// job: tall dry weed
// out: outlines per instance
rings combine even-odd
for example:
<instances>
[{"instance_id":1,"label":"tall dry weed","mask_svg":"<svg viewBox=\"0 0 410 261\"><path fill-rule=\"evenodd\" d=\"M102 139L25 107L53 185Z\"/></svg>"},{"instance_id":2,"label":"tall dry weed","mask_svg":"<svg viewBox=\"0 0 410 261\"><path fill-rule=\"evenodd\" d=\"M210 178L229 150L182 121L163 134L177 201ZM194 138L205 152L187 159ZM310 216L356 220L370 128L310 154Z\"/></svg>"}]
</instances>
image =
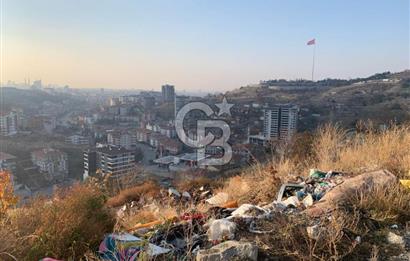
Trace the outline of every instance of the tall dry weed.
<instances>
[{"instance_id":1,"label":"tall dry weed","mask_svg":"<svg viewBox=\"0 0 410 261\"><path fill-rule=\"evenodd\" d=\"M406 125L404 126L394 126L384 131L371 130L364 133L353 134L348 139L345 132L334 126L327 125L326 127L319 129L317 137L314 143L316 154L317 163L315 167L324 170L339 170L356 174L366 171L371 171L379 169L387 169L398 176L404 176L410 171L410 127Z\"/></svg>"}]
</instances>

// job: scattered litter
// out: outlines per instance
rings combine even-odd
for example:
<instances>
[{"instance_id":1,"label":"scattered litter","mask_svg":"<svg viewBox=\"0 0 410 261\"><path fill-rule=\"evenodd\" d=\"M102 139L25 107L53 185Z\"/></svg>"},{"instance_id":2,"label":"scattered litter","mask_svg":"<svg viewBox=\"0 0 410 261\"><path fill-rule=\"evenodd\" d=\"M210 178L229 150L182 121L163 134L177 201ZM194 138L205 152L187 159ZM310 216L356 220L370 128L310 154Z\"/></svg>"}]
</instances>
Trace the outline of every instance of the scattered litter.
<instances>
[{"instance_id":1,"label":"scattered litter","mask_svg":"<svg viewBox=\"0 0 410 261\"><path fill-rule=\"evenodd\" d=\"M308 194L303 200L302 202L305 207L307 208L313 205L314 203L314 202L313 198L311 194Z\"/></svg>"},{"instance_id":2,"label":"scattered litter","mask_svg":"<svg viewBox=\"0 0 410 261\"><path fill-rule=\"evenodd\" d=\"M220 241L232 239L235 237L236 224L226 219L219 219L215 220L211 220L209 224L209 228L207 232L208 238L211 241Z\"/></svg>"},{"instance_id":3,"label":"scattered litter","mask_svg":"<svg viewBox=\"0 0 410 261\"><path fill-rule=\"evenodd\" d=\"M385 185L397 179L389 172L383 170L359 175L352 178L345 177L341 173L332 171L325 172L317 169L311 169L306 179L300 178L292 183L283 184L280 189L276 201L269 204L265 202L259 206L250 204L238 205L238 200L230 200L229 194L224 192L217 193L212 196L212 189L203 187L198 190L191 190L180 193L174 188L168 188L168 200L172 204L179 204L182 197L182 202L207 203L207 205L200 205L208 212L204 213L193 209L178 216L172 216L142 224L138 224L129 230L148 239L143 240L131 234L111 234L106 237L100 247L101 256L102 260L138 260L143 252L151 258L171 252L176 259L185 258L188 251L196 256L196 261L244 259L257 260L257 246L252 243L234 241L236 234L240 235L244 230L256 234L278 233L273 230L267 230L266 219L270 221L278 215L289 215L303 211L310 216L314 213L313 217L323 216L325 210L331 211L330 205L336 204L352 193L366 188L370 185ZM306 227L306 231L309 238L319 243L324 235L331 232L317 222L310 222L310 226ZM141 210L147 209L155 213L160 212L160 207L163 203L156 202L143 206L145 202L138 201ZM404 238L394 233L389 233L386 240L392 244L404 245ZM130 205L125 205L118 211L117 216L124 215L125 211L134 212L138 210L131 208L138 203L131 202L131 207L127 209ZM362 237L355 234L347 237L354 244L362 243ZM399 180L403 186L410 188L410 180ZM391 225L391 229L398 229L399 225ZM215 246L208 249L211 242ZM167 190L163 190L164 196L167 194ZM210 216L215 219L208 220Z\"/></svg>"},{"instance_id":4,"label":"scattered litter","mask_svg":"<svg viewBox=\"0 0 410 261\"><path fill-rule=\"evenodd\" d=\"M297 207L300 205L300 202L297 196L292 196L283 201L281 203L288 207L292 206L296 208Z\"/></svg>"},{"instance_id":5,"label":"scattered litter","mask_svg":"<svg viewBox=\"0 0 410 261\"><path fill-rule=\"evenodd\" d=\"M128 230L128 231L132 231L145 228L151 228L157 225L162 224L168 221L173 221L177 219L177 217L173 215L170 216L169 216L164 220L157 220L150 222L142 224L140 223L137 224L133 227L129 229Z\"/></svg>"},{"instance_id":6,"label":"scattered litter","mask_svg":"<svg viewBox=\"0 0 410 261\"><path fill-rule=\"evenodd\" d=\"M204 198L209 194L212 192L210 190L206 190L208 191L205 191L200 194L200 198Z\"/></svg>"},{"instance_id":7,"label":"scattered litter","mask_svg":"<svg viewBox=\"0 0 410 261\"><path fill-rule=\"evenodd\" d=\"M315 226L310 226L306 228L307 233L309 238L316 240L319 240L321 235L324 231L324 228L319 226L320 225L313 225Z\"/></svg>"},{"instance_id":8,"label":"scattered litter","mask_svg":"<svg viewBox=\"0 0 410 261\"><path fill-rule=\"evenodd\" d=\"M256 229L256 225L255 221L251 221L249 227L249 232L257 234L263 234L272 233L276 230L273 229L268 231L264 231L258 230Z\"/></svg>"},{"instance_id":9,"label":"scattered litter","mask_svg":"<svg viewBox=\"0 0 410 261\"><path fill-rule=\"evenodd\" d=\"M211 261L238 260L245 260L256 261L258 258L258 247L253 243L247 242L232 241L227 241L217 245L209 249L199 250L196 256L196 261Z\"/></svg>"},{"instance_id":10,"label":"scattered litter","mask_svg":"<svg viewBox=\"0 0 410 261\"><path fill-rule=\"evenodd\" d=\"M253 205L249 204L244 204L242 205L234 211L232 212L231 217L248 218L260 218L264 217L269 214L269 211L258 206Z\"/></svg>"},{"instance_id":11,"label":"scattered litter","mask_svg":"<svg viewBox=\"0 0 410 261\"><path fill-rule=\"evenodd\" d=\"M321 171L316 169L310 169L310 173L309 174L310 178L317 179L321 179L325 178L327 173Z\"/></svg>"},{"instance_id":12,"label":"scattered litter","mask_svg":"<svg viewBox=\"0 0 410 261\"><path fill-rule=\"evenodd\" d=\"M181 196L181 195L177 190L173 188L169 188L168 190L168 194L169 196L173 196L177 198L180 198Z\"/></svg>"},{"instance_id":13,"label":"scattered litter","mask_svg":"<svg viewBox=\"0 0 410 261\"><path fill-rule=\"evenodd\" d=\"M282 185L278 193L277 202L281 202L283 198L293 195L296 192L302 189L304 189L305 185L303 184L299 184L287 183Z\"/></svg>"},{"instance_id":14,"label":"scattered litter","mask_svg":"<svg viewBox=\"0 0 410 261\"><path fill-rule=\"evenodd\" d=\"M396 234L392 232L388 232L387 236L386 240L387 238L388 243L393 244L395 244L403 247L405 246L405 242L402 236Z\"/></svg>"},{"instance_id":15,"label":"scattered litter","mask_svg":"<svg viewBox=\"0 0 410 261\"><path fill-rule=\"evenodd\" d=\"M204 219L206 216L204 214L200 213L184 213L180 218L180 219L185 221L197 219Z\"/></svg>"},{"instance_id":16,"label":"scattered litter","mask_svg":"<svg viewBox=\"0 0 410 261\"><path fill-rule=\"evenodd\" d=\"M170 249L165 248L149 243L148 246L147 252L149 257L155 257L159 255L165 254L171 251Z\"/></svg>"},{"instance_id":17,"label":"scattered litter","mask_svg":"<svg viewBox=\"0 0 410 261\"><path fill-rule=\"evenodd\" d=\"M164 254L170 252L170 249L163 248L150 243L145 242L139 238L127 233L121 234L110 234L106 236L100 245L98 253L102 260L119 261L132 261L137 260L140 253L145 250L149 257L153 257Z\"/></svg>"},{"instance_id":18,"label":"scattered litter","mask_svg":"<svg viewBox=\"0 0 410 261\"><path fill-rule=\"evenodd\" d=\"M120 219L124 217L125 215L124 211L121 209L123 208L119 209L116 213L116 216Z\"/></svg>"},{"instance_id":19,"label":"scattered litter","mask_svg":"<svg viewBox=\"0 0 410 261\"><path fill-rule=\"evenodd\" d=\"M397 224L393 224L392 226L391 224L391 229L398 229L398 225Z\"/></svg>"},{"instance_id":20,"label":"scattered litter","mask_svg":"<svg viewBox=\"0 0 410 261\"><path fill-rule=\"evenodd\" d=\"M386 186L396 181L397 179L392 173L386 170L379 170L377 171L369 172L346 179L342 182L343 184L340 183L329 191L326 191L326 194L315 204L311 207L307 209L307 213L310 217L314 217L321 216L325 213L332 211L336 205L345 199L350 195L355 193L360 190L365 191L372 187L379 186Z\"/></svg>"},{"instance_id":21,"label":"scattered litter","mask_svg":"<svg viewBox=\"0 0 410 261\"><path fill-rule=\"evenodd\" d=\"M190 199L192 198L190 194L189 193L185 191L185 192L182 193L182 197L183 197L189 200Z\"/></svg>"},{"instance_id":22,"label":"scattered litter","mask_svg":"<svg viewBox=\"0 0 410 261\"><path fill-rule=\"evenodd\" d=\"M404 187L410 189L410 180L409 179L405 180L401 179L400 182Z\"/></svg>"},{"instance_id":23,"label":"scattered litter","mask_svg":"<svg viewBox=\"0 0 410 261\"><path fill-rule=\"evenodd\" d=\"M221 206L222 205L228 201L229 196L228 194L223 192L220 192L218 193L212 197L206 200L207 203L211 205L217 206Z\"/></svg>"}]
</instances>

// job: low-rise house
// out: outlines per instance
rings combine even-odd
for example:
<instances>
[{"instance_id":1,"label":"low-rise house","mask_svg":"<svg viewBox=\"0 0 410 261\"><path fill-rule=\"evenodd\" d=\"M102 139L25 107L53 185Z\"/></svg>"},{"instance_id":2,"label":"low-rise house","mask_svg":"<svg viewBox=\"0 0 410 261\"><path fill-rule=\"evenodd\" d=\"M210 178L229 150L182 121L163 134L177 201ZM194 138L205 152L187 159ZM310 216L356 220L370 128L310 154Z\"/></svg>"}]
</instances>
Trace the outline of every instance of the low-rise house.
<instances>
[{"instance_id":1,"label":"low-rise house","mask_svg":"<svg viewBox=\"0 0 410 261\"><path fill-rule=\"evenodd\" d=\"M175 155L179 154L182 150L182 143L177 140L168 138L169 137L164 136L159 142L159 153L161 156L168 155Z\"/></svg>"},{"instance_id":2,"label":"low-rise house","mask_svg":"<svg viewBox=\"0 0 410 261\"><path fill-rule=\"evenodd\" d=\"M44 174L47 180L57 180L64 179L68 174L68 159L67 154L56 149L48 148L38 150L31 152L31 159L34 165L38 167L41 173L45 173Z\"/></svg>"},{"instance_id":3,"label":"low-rise house","mask_svg":"<svg viewBox=\"0 0 410 261\"><path fill-rule=\"evenodd\" d=\"M109 145L116 146L120 146L125 148L126 149L130 150L135 148L136 146L137 138L136 134L130 131L124 130L110 130L108 131L107 132L107 142Z\"/></svg>"},{"instance_id":4,"label":"low-rise house","mask_svg":"<svg viewBox=\"0 0 410 261\"><path fill-rule=\"evenodd\" d=\"M149 142L150 136L152 132L152 131L146 129L140 128L139 127L136 131L136 138L138 142L150 143Z\"/></svg>"},{"instance_id":5,"label":"low-rise house","mask_svg":"<svg viewBox=\"0 0 410 261\"><path fill-rule=\"evenodd\" d=\"M16 167L16 157L10 154L4 152L0 152L0 171L6 171L11 173L15 173Z\"/></svg>"},{"instance_id":6,"label":"low-rise house","mask_svg":"<svg viewBox=\"0 0 410 261\"><path fill-rule=\"evenodd\" d=\"M176 131L174 126L166 125L160 125L159 128L159 132L163 135L167 136L169 138L176 138L177 134L176 136Z\"/></svg>"},{"instance_id":7,"label":"low-rise house","mask_svg":"<svg viewBox=\"0 0 410 261\"><path fill-rule=\"evenodd\" d=\"M9 111L7 112L1 112L0 115L0 135L3 136L11 136L17 134L17 113L13 111Z\"/></svg>"},{"instance_id":8,"label":"low-rise house","mask_svg":"<svg viewBox=\"0 0 410 261\"><path fill-rule=\"evenodd\" d=\"M76 145L88 145L89 143L89 138L84 136L75 134L75 135L70 136L66 138L66 142Z\"/></svg>"}]
</instances>

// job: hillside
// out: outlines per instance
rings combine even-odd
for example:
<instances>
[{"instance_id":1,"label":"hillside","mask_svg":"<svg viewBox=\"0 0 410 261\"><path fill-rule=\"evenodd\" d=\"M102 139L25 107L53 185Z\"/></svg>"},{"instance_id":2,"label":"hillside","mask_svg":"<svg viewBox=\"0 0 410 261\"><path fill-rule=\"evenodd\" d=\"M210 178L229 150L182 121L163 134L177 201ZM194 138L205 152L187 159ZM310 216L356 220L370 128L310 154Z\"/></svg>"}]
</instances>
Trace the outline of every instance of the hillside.
<instances>
[{"instance_id":1,"label":"hillside","mask_svg":"<svg viewBox=\"0 0 410 261\"><path fill-rule=\"evenodd\" d=\"M0 194L0 201L5 208L0 208L0 236L8 239L0 241L0 256L2 260L38 260L47 256L61 260L245 260L410 260L410 233L408 226L410 219L410 150L410 126L393 127L381 133L373 129L368 129L352 137L344 129L328 126L317 130L311 138L304 138L291 145L283 156L264 165L256 165L244 170L241 175L218 181L199 178L180 180L166 191L152 180L114 193L106 180L91 179L85 184L61 191L50 200L36 199L29 205L15 209L11 208L14 199ZM8 191L2 179L2 191Z\"/></svg>"},{"instance_id":2,"label":"hillside","mask_svg":"<svg viewBox=\"0 0 410 261\"><path fill-rule=\"evenodd\" d=\"M81 104L78 97L75 97L71 95L62 93L55 93L51 94L41 90L24 89L20 89L12 87L3 87L0 89L1 95L1 104L3 110L8 109L15 107L21 108L27 111L39 108L43 103L48 102L59 104L67 104L74 103Z\"/></svg>"},{"instance_id":3,"label":"hillside","mask_svg":"<svg viewBox=\"0 0 410 261\"><path fill-rule=\"evenodd\" d=\"M403 72L391 74L390 73L380 74L363 79L362 78L351 80L329 80L316 82L304 81L266 81L253 86L243 87L225 94L231 102L238 103L245 103L254 102L262 104L266 103L271 104L276 104L291 103L299 105L302 109L301 114L301 130L308 129L313 130L319 123L332 122L339 122L345 127L350 128L354 126L358 120L366 120L370 119L376 123L384 124L393 121L400 123L410 120L410 71L403 71Z\"/></svg>"}]
</instances>

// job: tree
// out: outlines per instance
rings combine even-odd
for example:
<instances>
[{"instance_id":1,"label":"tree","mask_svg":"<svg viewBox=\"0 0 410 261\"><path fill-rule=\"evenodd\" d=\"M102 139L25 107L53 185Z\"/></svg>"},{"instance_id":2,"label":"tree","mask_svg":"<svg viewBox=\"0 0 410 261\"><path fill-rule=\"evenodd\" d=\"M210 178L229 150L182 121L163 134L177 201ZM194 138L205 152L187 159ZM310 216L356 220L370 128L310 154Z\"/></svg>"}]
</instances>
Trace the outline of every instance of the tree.
<instances>
[{"instance_id":1,"label":"tree","mask_svg":"<svg viewBox=\"0 0 410 261\"><path fill-rule=\"evenodd\" d=\"M0 174L0 217L4 216L9 208L10 208L17 204L17 198L14 194L14 191L10 173L5 171L1 171Z\"/></svg>"}]
</instances>

